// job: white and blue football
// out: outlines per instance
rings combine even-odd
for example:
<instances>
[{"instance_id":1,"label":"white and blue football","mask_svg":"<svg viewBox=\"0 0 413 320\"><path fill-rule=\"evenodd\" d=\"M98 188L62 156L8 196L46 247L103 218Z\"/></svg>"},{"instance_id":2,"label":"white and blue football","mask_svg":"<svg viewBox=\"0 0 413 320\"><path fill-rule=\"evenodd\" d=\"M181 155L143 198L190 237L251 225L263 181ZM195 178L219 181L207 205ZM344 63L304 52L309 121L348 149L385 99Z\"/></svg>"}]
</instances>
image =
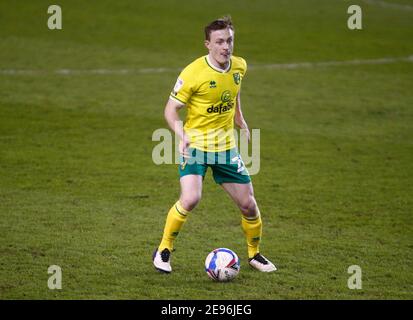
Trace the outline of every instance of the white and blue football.
<instances>
[{"instance_id":1,"label":"white and blue football","mask_svg":"<svg viewBox=\"0 0 413 320\"><path fill-rule=\"evenodd\" d=\"M237 254L233 251L227 248L218 248L209 253L205 261L205 269L208 276L215 281L224 282L233 280L238 274L240 270L240 262Z\"/></svg>"}]
</instances>

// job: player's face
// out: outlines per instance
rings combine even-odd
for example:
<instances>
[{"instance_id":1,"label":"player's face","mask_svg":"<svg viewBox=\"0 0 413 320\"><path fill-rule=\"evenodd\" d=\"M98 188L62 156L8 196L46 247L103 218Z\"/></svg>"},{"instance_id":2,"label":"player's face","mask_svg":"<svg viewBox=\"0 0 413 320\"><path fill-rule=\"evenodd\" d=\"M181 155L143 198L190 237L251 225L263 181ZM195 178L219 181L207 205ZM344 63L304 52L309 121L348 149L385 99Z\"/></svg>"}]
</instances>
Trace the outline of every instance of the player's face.
<instances>
[{"instance_id":1,"label":"player's face","mask_svg":"<svg viewBox=\"0 0 413 320\"><path fill-rule=\"evenodd\" d=\"M228 28L226 29L211 31L210 36L210 40L205 40L205 46L208 48L210 57L217 63L224 68L229 62L233 51L234 39L234 31Z\"/></svg>"}]
</instances>

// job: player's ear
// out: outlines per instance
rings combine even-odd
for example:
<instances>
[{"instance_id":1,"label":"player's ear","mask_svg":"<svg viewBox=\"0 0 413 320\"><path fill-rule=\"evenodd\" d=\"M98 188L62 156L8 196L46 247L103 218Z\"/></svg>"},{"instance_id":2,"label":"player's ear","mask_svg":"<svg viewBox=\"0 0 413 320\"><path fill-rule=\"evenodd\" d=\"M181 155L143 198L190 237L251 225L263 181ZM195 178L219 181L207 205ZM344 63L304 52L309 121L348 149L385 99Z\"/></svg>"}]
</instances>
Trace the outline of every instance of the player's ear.
<instances>
[{"instance_id":1,"label":"player's ear","mask_svg":"<svg viewBox=\"0 0 413 320\"><path fill-rule=\"evenodd\" d=\"M209 40L205 40L204 43L205 47L209 50L209 46L210 42Z\"/></svg>"}]
</instances>

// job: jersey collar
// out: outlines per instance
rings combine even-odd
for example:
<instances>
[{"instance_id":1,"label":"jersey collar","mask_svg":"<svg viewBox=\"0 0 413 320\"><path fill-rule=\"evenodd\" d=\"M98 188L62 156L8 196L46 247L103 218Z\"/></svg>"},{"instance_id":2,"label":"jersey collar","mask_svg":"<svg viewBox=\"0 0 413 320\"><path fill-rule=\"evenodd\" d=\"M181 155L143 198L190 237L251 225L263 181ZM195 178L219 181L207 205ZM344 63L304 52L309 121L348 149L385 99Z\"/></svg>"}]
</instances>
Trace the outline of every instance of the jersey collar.
<instances>
[{"instance_id":1,"label":"jersey collar","mask_svg":"<svg viewBox=\"0 0 413 320\"><path fill-rule=\"evenodd\" d=\"M216 71L221 73L225 73L229 71L231 69L232 63L232 58L231 58L227 68L226 69L222 69L214 66L211 62L208 54L205 58L207 65Z\"/></svg>"}]
</instances>

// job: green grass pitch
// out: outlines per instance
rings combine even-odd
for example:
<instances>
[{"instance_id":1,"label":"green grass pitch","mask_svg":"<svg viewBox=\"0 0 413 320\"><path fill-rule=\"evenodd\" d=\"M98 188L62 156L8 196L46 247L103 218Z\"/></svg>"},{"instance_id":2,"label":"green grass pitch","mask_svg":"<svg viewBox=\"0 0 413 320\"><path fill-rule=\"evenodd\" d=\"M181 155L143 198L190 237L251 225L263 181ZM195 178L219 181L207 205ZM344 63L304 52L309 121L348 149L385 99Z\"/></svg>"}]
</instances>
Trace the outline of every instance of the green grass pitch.
<instances>
[{"instance_id":1,"label":"green grass pitch","mask_svg":"<svg viewBox=\"0 0 413 320\"><path fill-rule=\"evenodd\" d=\"M49 1L0 1L0 299L413 299L413 41L413 1L268 0L194 1L59 1L63 14L63 30L48 30L47 25ZM155 272L151 260L152 252L159 242L167 211L180 194L176 165L156 166L152 161L152 131L167 127L163 117L163 108L180 69L205 52L203 45L203 28L206 23L225 14L231 14L236 27L235 54L245 58L251 67L243 81L242 98L244 115L250 127L261 129L261 170L252 178L264 225L261 252L279 266L279 272L263 275L248 267L245 239L240 226L240 213L208 172L201 203L191 215L178 238L172 260L174 272L167 276ZM212 282L204 272L204 259L214 247L229 247L241 258L241 272L235 281L223 284ZM363 11L363 30L348 30L349 4L359 4ZM59 265L62 269L62 290L50 290L47 285L49 265ZM362 270L362 290L350 290L347 285L350 265L359 265ZM357 60L361 63L324 65L319 62ZM285 63L313 63L286 68ZM271 63L282 67L269 68Z\"/></svg>"}]
</instances>

